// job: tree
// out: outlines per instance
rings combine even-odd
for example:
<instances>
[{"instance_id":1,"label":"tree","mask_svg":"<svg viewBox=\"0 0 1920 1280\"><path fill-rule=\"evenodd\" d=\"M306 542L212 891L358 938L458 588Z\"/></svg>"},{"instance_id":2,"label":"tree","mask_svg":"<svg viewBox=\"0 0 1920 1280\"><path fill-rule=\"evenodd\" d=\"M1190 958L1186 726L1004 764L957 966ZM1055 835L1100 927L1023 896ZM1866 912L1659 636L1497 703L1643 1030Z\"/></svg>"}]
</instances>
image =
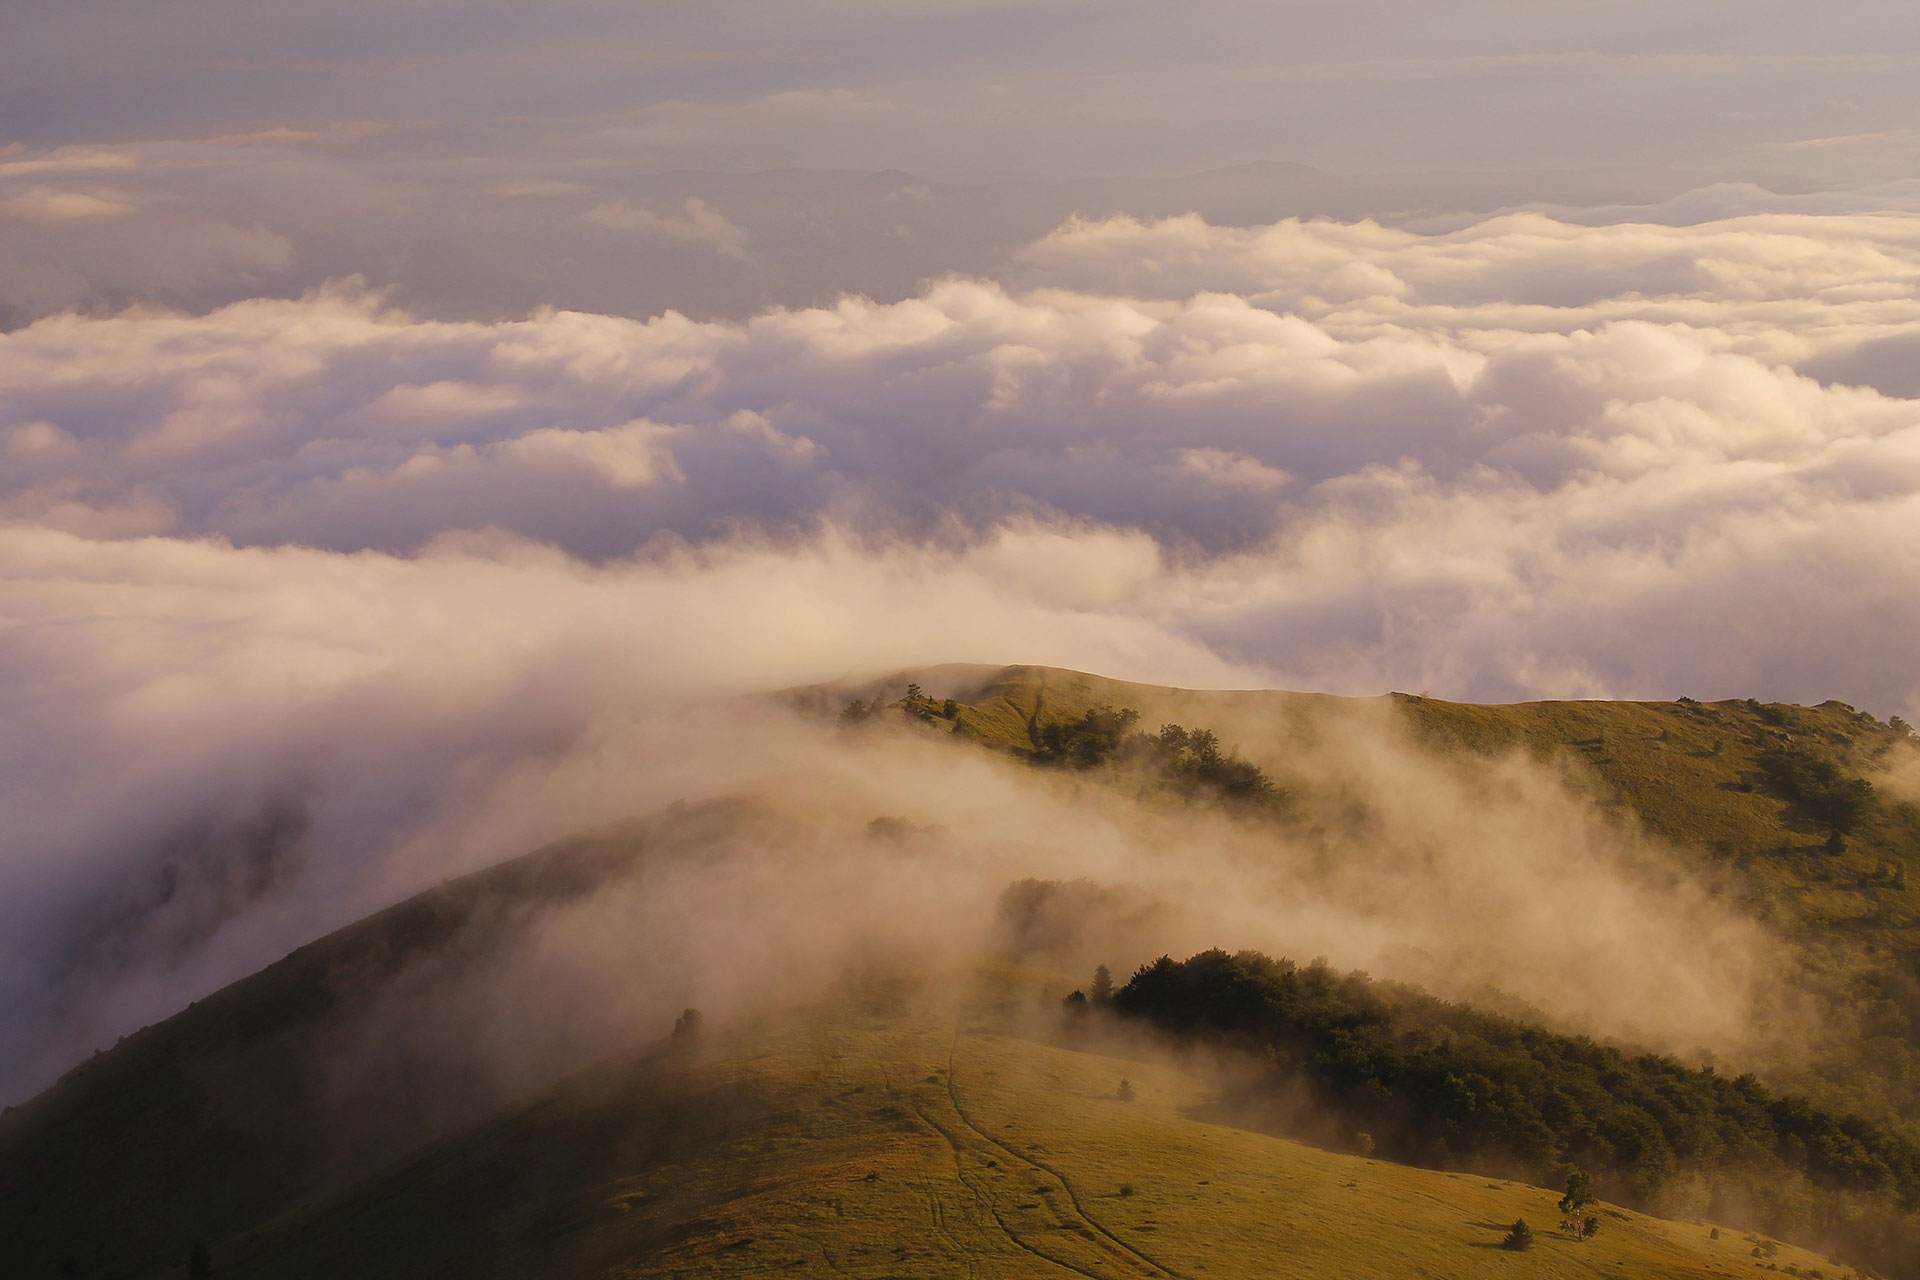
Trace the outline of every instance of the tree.
<instances>
[{"instance_id":1,"label":"tree","mask_svg":"<svg viewBox=\"0 0 1920 1280\"><path fill-rule=\"evenodd\" d=\"M1088 1007L1088 1001L1084 992L1077 989L1062 999L1063 1007L1066 1013L1073 1015L1084 1014Z\"/></svg>"},{"instance_id":2,"label":"tree","mask_svg":"<svg viewBox=\"0 0 1920 1280\"><path fill-rule=\"evenodd\" d=\"M1775 793L1791 802L1828 829L1835 842L1841 845L1871 813L1875 803L1874 789L1866 779L1848 776L1834 761L1807 748L1789 745L1768 747L1756 760L1761 772Z\"/></svg>"},{"instance_id":3,"label":"tree","mask_svg":"<svg viewBox=\"0 0 1920 1280\"><path fill-rule=\"evenodd\" d=\"M1586 1240L1596 1233L1599 1225L1598 1218L1589 1212L1598 1202L1592 1190L1592 1181L1590 1175L1575 1169L1568 1176L1565 1193L1558 1206L1562 1216L1562 1229L1567 1231L1577 1240Z\"/></svg>"},{"instance_id":4,"label":"tree","mask_svg":"<svg viewBox=\"0 0 1920 1280\"><path fill-rule=\"evenodd\" d=\"M1086 711L1076 720L1055 722L1042 727L1036 736L1036 748L1033 758L1036 763L1088 769L1107 764L1120 749L1138 718L1138 712L1131 708L1115 709L1109 705Z\"/></svg>"},{"instance_id":5,"label":"tree","mask_svg":"<svg viewBox=\"0 0 1920 1280\"><path fill-rule=\"evenodd\" d=\"M908 703L914 703L918 701L924 696L922 688L917 682L910 682L907 688L905 698Z\"/></svg>"},{"instance_id":6,"label":"tree","mask_svg":"<svg viewBox=\"0 0 1920 1280\"><path fill-rule=\"evenodd\" d=\"M1154 735L1135 735L1140 748L1162 772L1180 779L1212 789L1223 797L1237 801L1279 802L1285 795L1261 769L1233 752L1223 752L1217 735L1209 729L1189 730L1177 724L1166 724Z\"/></svg>"},{"instance_id":7,"label":"tree","mask_svg":"<svg viewBox=\"0 0 1920 1280\"><path fill-rule=\"evenodd\" d=\"M1123 1102L1131 1102L1135 1097L1135 1091L1130 1079L1123 1077L1120 1081L1116 1091L1116 1099Z\"/></svg>"},{"instance_id":8,"label":"tree","mask_svg":"<svg viewBox=\"0 0 1920 1280\"><path fill-rule=\"evenodd\" d=\"M691 1039L697 1036L701 1028L703 1016L697 1008L687 1007L675 1022L672 1033L673 1039Z\"/></svg>"},{"instance_id":9,"label":"tree","mask_svg":"<svg viewBox=\"0 0 1920 1280\"><path fill-rule=\"evenodd\" d=\"M1502 1248L1515 1251L1525 1251L1531 1248L1534 1241L1534 1235L1530 1227L1523 1218L1515 1221L1502 1242Z\"/></svg>"},{"instance_id":10,"label":"tree","mask_svg":"<svg viewBox=\"0 0 1920 1280\"><path fill-rule=\"evenodd\" d=\"M957 716L959 705L955 699L947 698L942 702L941 717L953 721Z\"/></svg>"},{"instance_id":11,"label":"tree","mask_svg":"<svg viewBox=\"0 0 1920 1280\"><path fill-rule=\"evenodd\" d=\"M1106 1005L1111 1002L1113 986L1109 967L1103 964L1096 967L1091 986L1090 997L1095 1005Z\"/></svg>"}]
</instances>

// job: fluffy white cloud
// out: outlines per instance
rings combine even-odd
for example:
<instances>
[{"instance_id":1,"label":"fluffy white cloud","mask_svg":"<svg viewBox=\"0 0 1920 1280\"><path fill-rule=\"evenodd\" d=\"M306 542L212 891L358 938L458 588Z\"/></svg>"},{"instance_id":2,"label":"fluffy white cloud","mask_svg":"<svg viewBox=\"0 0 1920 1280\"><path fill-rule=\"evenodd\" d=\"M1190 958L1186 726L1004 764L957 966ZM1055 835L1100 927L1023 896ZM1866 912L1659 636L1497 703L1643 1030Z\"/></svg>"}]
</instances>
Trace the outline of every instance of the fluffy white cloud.
<instances>
[{"instance_id":1,"label":"fluffy white cloud","mask_svg":"<svg viewBox=\"0 0 1920 1280\"><path fill-rule=\"evenodd\" d=\"M452 530L501 529L595 560L617 559L671 538L722 544L746 535L804 542L832 526L909 542L994 540L1012 519L1071 538L1148 537L1163 559L1083 595L1302 685L1431 686L1460 696L1753 691L1906 707L1915 687L1898 657L1920 406L1897 392L1813 377L1903 341L1920 319L1920 216L1759 215L1694 226L1584 226L1524 213L1438 234L1329 221L1220 229L1193 218L1070 224L1020 255L1018 292L989 281L949 279L908 300L767 312L741 324L548 312L497 325L418 320L351 286L191 316L147 312L48 319L0 338L1 426L12 464L0 483L0 510L16 525L407 553ZM1849 601L1848 644L1811 649L1800 631L1836 614L1786 609L1779 624L1714 645L1720 666L1582 619L1590 605L1673 629L1698 610L1740 610L1755 583Z\"/></svg>"}]
</instances>

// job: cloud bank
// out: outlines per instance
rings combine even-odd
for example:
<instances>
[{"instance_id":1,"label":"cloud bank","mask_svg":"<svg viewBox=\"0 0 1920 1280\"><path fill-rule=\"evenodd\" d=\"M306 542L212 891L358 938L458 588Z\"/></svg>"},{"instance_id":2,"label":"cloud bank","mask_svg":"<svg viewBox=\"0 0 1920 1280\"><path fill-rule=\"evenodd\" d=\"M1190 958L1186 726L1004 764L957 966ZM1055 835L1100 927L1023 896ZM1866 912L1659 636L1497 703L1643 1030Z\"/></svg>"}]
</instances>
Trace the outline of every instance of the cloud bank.
<instances>
[{"instance_id":1,"label":"cloud bank","mask_svg":"<svg viewBox=\"0 0 1920 1280\"><path fill-rule=\"evenodd\" d=\"M948 278L905 300L765 312L741 324L547 311L495 325L421 320L352 285L188 315L144 311L50 318L0 338L0 508L16 542L121 556L96 540L149 536L183 558L262 565L247 549L294 547L350 576L462 564L475 535L551 546L614 583L693 557L832 563L864 589L910 557L929 582L985 582L1058 620L1154 634L1167 652L1198 647L1232 670L1285 684L1360 692L1419 687L1452 697L1762 695L1911 710L1916 686L1901 654L1912 624L1920 417L1900 354L1920 319L1920 218L1910 215L1759 215L1685 226L1581 224L1516 213L1443 233L1321 221L1223 229L1192 218L1071 223L1021 252L1003 280ZM15 608L58 589L13 555ZM1006 632L1017 651L1042 643L1040 627ZM985 656L903 649L897 662Z\"/></svg>"}]
</instances>

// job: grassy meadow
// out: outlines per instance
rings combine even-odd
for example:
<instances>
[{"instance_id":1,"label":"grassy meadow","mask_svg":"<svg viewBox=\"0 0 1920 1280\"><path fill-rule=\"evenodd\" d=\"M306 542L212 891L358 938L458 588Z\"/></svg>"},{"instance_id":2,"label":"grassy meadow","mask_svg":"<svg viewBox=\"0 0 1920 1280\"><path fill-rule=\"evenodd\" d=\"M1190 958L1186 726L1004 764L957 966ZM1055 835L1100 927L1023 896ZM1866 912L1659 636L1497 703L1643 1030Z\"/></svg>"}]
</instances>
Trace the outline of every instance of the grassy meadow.
<instances>
[{"instance_id":1,"label":"grassy meadow","mask_svg":"<svg viewBox=\"0 0 1920 1280\"><path fill-rule=\"evenodd\" d=\"M1011 1032L1004 1014L1015 978L1000 977L996 998L965 1009L862 1009L858 1004L712 1033L704 1045L601 1066L509 1115L455 1136L334 1200L290 1215L253 1239L221 1243L222 1276L650 1276L1125 1277L1734 1277L1781 1271L1848 1277L1848 1269L1787 1245L1762 1262L1738 1230L1655 1219L1606 1206L1600 1235L1578 1243L1559 1233L1556 1190L1406 1167L1308 1146L1210 1120L1215 1095L1203 1076L1169 1063L1076 1049ZM1538 1242L1524 1254L1497 1247L1517 1218L1533 1225Z\"/></svg>"}]
</instances>

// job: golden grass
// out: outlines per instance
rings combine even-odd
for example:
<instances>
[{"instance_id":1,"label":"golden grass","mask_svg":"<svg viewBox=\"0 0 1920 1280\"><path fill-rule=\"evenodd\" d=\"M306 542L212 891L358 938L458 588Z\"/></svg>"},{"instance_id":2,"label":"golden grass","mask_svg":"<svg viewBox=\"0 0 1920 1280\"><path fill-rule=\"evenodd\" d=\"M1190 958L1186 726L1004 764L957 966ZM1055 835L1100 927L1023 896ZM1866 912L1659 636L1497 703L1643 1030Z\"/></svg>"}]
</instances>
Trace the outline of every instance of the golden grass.
<instances>
[{"instance_id":1,"label":"golden grass","mask_svg":"<svg viewBox=\"0 0 1920 1280\"><path fill-rule=\"evenodd\" d=\"M1768 1274L1738 1230L1663 1221L1606 1207L1601 1235L1581 1244L1557 1233L1556 1192L1482 1177L1420 1170L1326 1150L1205 1120L1212 1094L1204 1080L1180 1067L1084 1052L1010 1034L981 1012L923 1010L879 1020L847 1005L830 1014L722 1034L698 1057L669 1055L599 1068L514 1114L437 1145L414 1162L268 1232L257 1243L226 1242L216 1250L225 1276L325 1276L728 1277L732 1276L1224 1278L1231 1277L1748 1277ZM1850 1271L1785 1245L1770 1262L1839 1277ZM1526 1217L1539 1241L1524 1255L1497 1247L1509 1224ZM1132 1081L1134 1101L1116 1098L1121 1078Z\"/></svg>"}]
</instances>

